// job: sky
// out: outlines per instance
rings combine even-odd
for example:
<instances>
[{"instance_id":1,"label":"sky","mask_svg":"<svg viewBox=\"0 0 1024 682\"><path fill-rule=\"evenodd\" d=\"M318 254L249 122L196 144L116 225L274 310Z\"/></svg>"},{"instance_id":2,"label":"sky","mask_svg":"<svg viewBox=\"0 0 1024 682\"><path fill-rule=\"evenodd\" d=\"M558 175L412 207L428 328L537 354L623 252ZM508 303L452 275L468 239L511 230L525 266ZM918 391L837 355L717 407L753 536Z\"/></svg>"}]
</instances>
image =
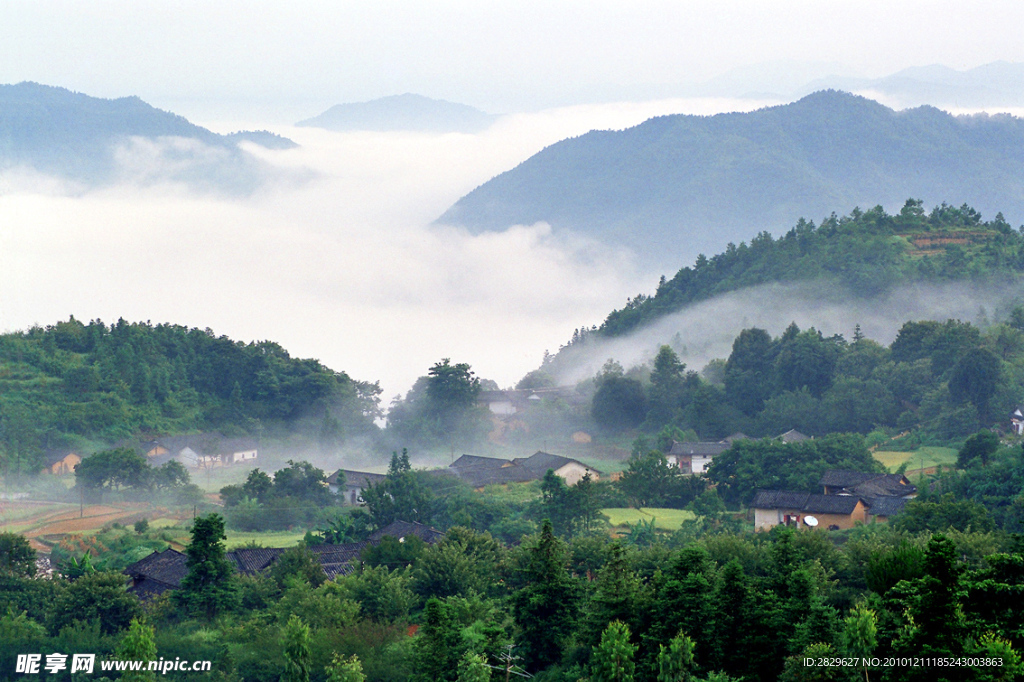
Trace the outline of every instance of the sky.
<instances>
[{"instance_id":1,"label":"sky","mask_svg":"<svg viewBox=\"0 0 1024 682\"><path fill-rule=\"evenodd\" d=\"M136 96L219 132L266 127L301 144L295 151L252 150L271 172L261 190L246 198L210 195L167 183L126 181L88 192L29 174L0 176L0 330L14 330L67 318L148 320L202 327L246 341L271 338L299 357L314 357L361 380L381 380L386 400L405 390L438 359L471 363L479 375L509 386L570 337L575 326L596 324L629 296L652 291L661 273L639 271L628 254L561 238L541 223L476 237L430 223L463 194L560 139L595 129L622 129L658 114L747 110L776 102L772 98L702 99L681 96L691 84L724 78L739 94L786 91L817 77L833 74L874 77L930 63L965 69L1000 60L1024 62L1024 6L1016 2L739 2L210 2L78 2L5 0L0 6L0 84L30 80L104 97ZM334 133L290 126L333 105L407 92L456 101L508 116L480 134ZM126 166L158 179L160 161L128 148Z\"/></svg>"}]
</instances>

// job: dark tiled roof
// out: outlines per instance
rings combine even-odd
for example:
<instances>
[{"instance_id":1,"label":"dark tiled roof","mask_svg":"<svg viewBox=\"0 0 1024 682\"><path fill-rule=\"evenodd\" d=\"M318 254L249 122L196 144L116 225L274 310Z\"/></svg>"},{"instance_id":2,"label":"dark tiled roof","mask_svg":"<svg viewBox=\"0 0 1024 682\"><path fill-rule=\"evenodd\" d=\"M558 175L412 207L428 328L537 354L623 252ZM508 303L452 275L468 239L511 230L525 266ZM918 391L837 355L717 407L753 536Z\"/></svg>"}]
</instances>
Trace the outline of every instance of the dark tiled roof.
<instances>
[{"instance_id":1,"label":"dark tiled roof","mask_svg":"<svg viewBox=\"0 0 1024 682\"><path fill-rule=\"evenodd\" d=\"M155 552L126 567L123 572L132 578L132 585L128 590L143 599L147 599L158 595L167 590L179 588L182 579L187 575L187 558L185 554L172 549L168 549L162 552Z\"/></svg>"},{"instance_id":2,"label":"dark tiled roof","mask_svg":"<svg viewBox=\"0 0 1024 682\"><path fill-rule=\"evenodd\" d=\"M821 486L838 487L851 487L880 476L877 472L862 472L847 470L828 470L821 477L818 484Z\"/></svg>"},{"instance_id":3,"label":"dark tiled roof","mask_svg":"<svg viewBox=\"0 0 1024 682\"><path fill-rule=\"evenodd\" d=\"M468 467L477 468L485 467L492 468L498 468L512 465L511 461L504 459L463 454L449 466L450 468L457 469L470 468Z\"/></svg>"},{"instance_id":4,"label":"dark tiled roof","mask_svg":"<svg viewBox=\"0 0 1024 682\"><path fill-rule=\"evenodd\" d=\"M841 495L810 494L805 504L803 509L806 513L833 514L849 514L853 512L860 501L860 497Z\"/></svg>"},{"instance_id":5,"label":"dark tiled roof","mask_svg":"<svg viewBox=\"0 0 1024 682\"><path fill-rule=\"evenodd\" d=\"M456 470L459 478L475 489L489 485L504 485L504 484L536 480L540 477L533 471L518 465L498 468L486 467L467 467Z\"/></svg>"},{"instance_id":6,"label":"dark tiled roof","mask_svg":"<svg viewBox=\"0 0 1024 682\"><path fill-rule=\"evenodd\" d=\"M813 494L787 491L769 490L757 492L750 506L759 509L784 509L797 510L807 513L849 514L853 512L860 499L853 496Z\"/></svg>"},{"instance_id":7,"label":"dark tiled roof","mask_svg":"<svg viewBox=\"0 0 1024 682\"><path fill-rule=\"evenodd\" d=\"M792 429L776 437L777 439L781 440L785 443L791 443L809 440L811 438L794 429Z\"/></svg>"},{"instance_id":8,"label":"dark tiled roof","mask_svg":"<svg viewBox=\"0 0 1024 682\"><path fill-rule=\"evenodd\" d=\"M890 474L864 482L849 489L851 493L862 497L871 498L887 496L892 497L903 497L914 495L917 489L914 485L901 483L902 475Z\"/></svg>"},{"instance_id":9,"label":"dark tiled roof","mask_svg":"<svg viewBox=\"0 0 1024 682\"><path fill-rule=\"evenodd\" d=\"M346 487L357 487L363 489L371 484L376 485L386 480L386 475L374 473L340 469L332 474L327 478L328 485L337 485L337 481L339 472L344 474Z\"/></svg>"},{"instance_id":10,"label":"dark tiled roof","mask_svg":"<svg viewBox=\"0 0 1024 682\"><path fill-rule=\"evenodd\" d=\"M901 497L890 497L881 497L868 500L869 508L868 513L873 516L882 516L887 517L895 515L901 512L904 508L909 500Z\"/></svg>"},{"instance_id":11,"label":"dark tiled roof","mask_svg":"<svg viewBox=\"0 0 1024 682\"><path fill-rule=\"evenodd\" d=\"M732 443L724 442L682 442L674 441L672 447L668 454L672 456L708 456L713 457L729 449Z\"/></svg>"},{"instance_id":12,"label":"dark tiled roof","mask_svg":"<svg viewBox=\"0 0 1024 682\"><path fill-rule=\"evenodd\" d=\"M741 432L737 432L723 439L725 442L732 443L739 440L748 440L751 438L745 434Z\"/></svg>"},{"instance_id":13,"label":"dark tiled roof","mask_svg":"<svg viewBox=\"0 0 1024 682\"><path fill-rule=\"evenodd\" d=\"M77 455L79 454L70 449L65 448L61 449L50 450L44 453L44 461L47 467L51 467L58 462L59 462L70 455Z\"/></svg>"},{"instance_id":14,"label":"dark tiled roof","mask_svg":"<svg viewBox=\"0 0 1024 682\"><path fill-rule=\"evenodd\" d=\"M592 470L600 474L600 472L574 459L539 451L527 458L516 458L512 460L514 464L524 467L536 475L537 479L543 477L549 469L556 470L570 463L574 463Z\"/></svg>"},{"instance_id":15,"label":"dark tiled roof","mask_svg":"<svg viewBox=\"0 0 1024 682\"><path fill-rule=\"evenodd\" d=\"M284 548L246 548L242 547L226 553L226 557L235 564L236 570L240 573L250 575L263 571L271 565L285 550Z\"/></svg>"},{"instance_id":16,"label":"dark tiled roof","mask_svg":"<svg viewBox=\"0 0 1024 682\"><path fill-rule=\"evenodd\" d=\"M384 536L392 536L400 539L404 537L415 535L428 544L433 544L443 538L444 534L428 526L414 522L396 521L387 526L378 530L371 534L368 540L369 544L375 545L379 543Z\"/></svg>"},{"instance_id":17,"label":"dark tiled roof","mask_svg":"<svg viewBox=\"0 0 1024 682\"><path fill-rule=\"evenodd\" d=\"M753 500L750 505L751 508L766 509L802 509L806 502L810 494L806 493L774 490L757 491Z\"/></svg>"}]
</instances>

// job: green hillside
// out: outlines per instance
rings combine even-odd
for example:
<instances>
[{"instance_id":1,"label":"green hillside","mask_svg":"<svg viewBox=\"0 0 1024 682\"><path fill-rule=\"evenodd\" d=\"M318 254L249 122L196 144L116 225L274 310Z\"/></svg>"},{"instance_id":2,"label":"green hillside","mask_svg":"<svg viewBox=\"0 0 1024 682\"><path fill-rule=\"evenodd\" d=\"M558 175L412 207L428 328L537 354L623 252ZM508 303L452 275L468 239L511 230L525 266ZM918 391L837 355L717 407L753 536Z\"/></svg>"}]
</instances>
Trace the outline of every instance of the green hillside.
<instances>
[{"instance_id":1,"label":"green hillside","mask_svg":"<svg viewBox=\"0 0 1024 682\"><path fill-rule=\"evenodd\" d=\"M690 304L743 288L768 283L825 279L847 286L851 296L870 296L909 282L1017 277L1024 269L1024 237L999 214L985 222L979 212L966 205L958 208L943 204L927 213L920 200L908 200L898 215L888 215L880 206L867 211L856 210L844 218L833 215L818 226L802 219L778 240L763 231L748 243L731 244L719 255L698 258L693 266L682 267L671 279L661 281L654 296L638 295L623 308L613 311L596 331L599 336L616 337Z\"/></svg>"},{"instance_id":2,"label":"green hillside","mask_svg":"<svg viewBox=\"0 0 1024 682\"><path fill-rule=\"evenodd\" d=\"M372 418L378 415L379 387L325 367L316 360L292 358L280 345L267 341L245 344L211 332L167 324L131 323L121 320L109 326L98 320L85 324L72 317L69 321L0 336L0 463L6 473L32 473L39 470L45 450L62 447L79 447L136 436L218 430L226 434L283 434L298 429L327 444L339 444L349 437L376 431Z\"/></svg>"}]
</instances>

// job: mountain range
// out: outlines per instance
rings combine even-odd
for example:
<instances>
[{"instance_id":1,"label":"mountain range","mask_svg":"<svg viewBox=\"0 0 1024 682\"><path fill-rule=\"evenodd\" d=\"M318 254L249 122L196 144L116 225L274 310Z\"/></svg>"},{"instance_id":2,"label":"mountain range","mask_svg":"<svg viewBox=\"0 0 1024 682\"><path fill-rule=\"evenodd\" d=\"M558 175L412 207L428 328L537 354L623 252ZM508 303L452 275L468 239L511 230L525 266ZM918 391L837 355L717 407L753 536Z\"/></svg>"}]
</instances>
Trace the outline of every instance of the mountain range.
<instances>
[{"instance_id":1,"label":"mountain range","mask_svg":"<svg viewBox=\"0 0 1024 682\"><path fill-rule=\"evenodd\" d=\"M29 82L0 86L0 170L26 168L87 185L100 185L115 181L127 173L136 177L161 175L161 165L175 168L166 179L236 191L250 189L258 180L258 161L239 147L240 142L254 143L269 148L295 147L294 142L265 131L244 131L230 135L220 135L190 122L181 116L154 108L137 97L102 99L60 88Z\"/></svg>"},{"instance_id":2,"label":"mountain range","mask_svg":"<svg viewBox=\"0 0 1024 682\"><path fill-rule=\"evenodd\" d=\"M790 104L749 112L704 116L682 115L661 116L622 131L595 131L554 144L462 197L438 219L438 223L460 225L477 233L545 221L558 231L569 231L633 250L646 262L675 269L702 253L721 252L729 242L747 241L764 229L778 234L803 217L818 220L830 214L879 205L895 211L911 196L922 200L927 207L942 202L967 203L991 218L999 210L1015 225L1024 219L1024 120L1007 115L953 116L928 105L898 112L866 98L839 91L819 91Z\"/></svg>"},{"instance_id":3,"label":"mountain range","mask_svg":"<svg viewBox=\"0 0 1024 682\"><path fill-rule=\"evenodd\" d=\"M406 93L365 102L337 104L318 116L295 123L300 127L314 127L337 131L369 130L374 131L395 131L402 130L426 132L459 132L470 133L482 131L491 125L496 117L467 105Z\"/></svg>"}]
</instances>

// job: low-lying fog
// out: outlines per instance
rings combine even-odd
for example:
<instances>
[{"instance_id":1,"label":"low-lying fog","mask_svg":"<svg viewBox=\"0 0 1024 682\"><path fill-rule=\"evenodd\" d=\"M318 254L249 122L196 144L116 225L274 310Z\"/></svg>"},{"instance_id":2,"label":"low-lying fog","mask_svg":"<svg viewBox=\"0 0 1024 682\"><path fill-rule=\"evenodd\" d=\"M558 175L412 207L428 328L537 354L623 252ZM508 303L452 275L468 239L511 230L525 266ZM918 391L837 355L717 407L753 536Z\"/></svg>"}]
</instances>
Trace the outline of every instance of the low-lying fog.
<instances>
[{"instance_id":1,"label":"low-lying fog","mask_svg":"<svg viewBox=\"0 0 1024 682\"><path fill-rule=\"evenodd\" d=\"M380 380L386 403L444 356L471 364L479 375L509 385L538 364L545 349L556 350L578 326L596 324L630 295L653 290L660 272L638 272L628 254L552 235L546 225L514 226L503 232L476 236L429 224L463 194L555 141L594 129L625 128L658 114L750 110L773 102L702 99L575 107L505 117L481 134L333 133L309 128L271 127L301 145L291 151L250 150L264 161L265 183L254 195L241 199L192 190L160 179L180 177L184 169L147 141L122 149L123 182L111 188L88 191L25 172L0 175L0 330L11 331L68 318L166 322L206 328L242 341L269 339L279 342L295 356L315 358L358 379ZM257 121L199 121L217 132L268 127Z\"/></svg>"}]
</instances>

